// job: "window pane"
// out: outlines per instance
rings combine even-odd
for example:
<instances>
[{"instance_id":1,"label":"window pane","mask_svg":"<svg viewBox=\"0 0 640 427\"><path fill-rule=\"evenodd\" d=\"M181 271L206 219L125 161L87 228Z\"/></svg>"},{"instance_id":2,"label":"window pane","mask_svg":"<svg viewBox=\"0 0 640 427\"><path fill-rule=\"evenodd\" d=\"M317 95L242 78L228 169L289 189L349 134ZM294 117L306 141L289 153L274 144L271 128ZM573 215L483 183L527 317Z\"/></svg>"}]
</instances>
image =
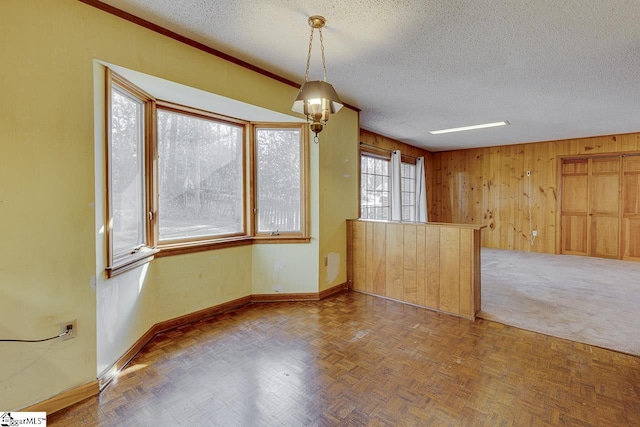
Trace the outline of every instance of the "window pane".
<instances>
[{"instance_id":1,"label":"window pane","mask_svg":"<svg viewBox=\"0 0 640 427\"><path fill-rule=\"evenodd\" d=\"M381 192L385 188L383 185L383 177L378 175L377 175L373 177L374 179L374 186L371 190L375 192Z\"/></svg>"},{"instance_id":2,"label":"window pane","mask_svg":"<svg viewBox=\"0 0 640 427\"><path fill-rule=\"evenodd\" d=\"M416 180L415 175L416 166L414 164L402 162L401 167L401 176L402 210L402 221L416 221L415 214L415 184Z\"/></svg>"},{"instance_id":3,"label":"window pane","mask_svg":"<svg viewBox=\"0 0 640 427\"><path fill-rule=\"evenodd\" d=\"M145 213L144 172L144 130L143 123L144 103L113 85L111 93L111 133L109 158L110 172L109 189L110 201L112 261L122 256L130 254L133 249L146 243L145 223L144 218Z\"/></svg>"},{"instance_id":4,"label":"window pane","mask_svg":"<svg viewBox=\"0 0 640 427\"><path fill-rule=\"evenodd\" d=\"M390 218L389 193L389 160L363 155L361 157L361 212L360 217L364 219L370 219L385 220Z\"/></svg>"},{"instance_id":5,"label":"window pane","mask_svg":"<svg viewBox=\"0 0 640 427\"><path fill-rule=\"evenodd\" d=\"M390 177L388 176L383 176L381 185L380 190L385 192L388 193L389 193L390 189L390 187L389 183Z\"/></svg>"},{"instance_id":6,"label":"window pane","mask_svg":"<svg viewBox=\"0 0 640 427\"><path fill-rule=\"evenodd\" d=\"M157 114L158 130L158 163L159 237L160 241L194 238L200 238L241 233L244 231L243 212L243 127L213 120L159 109Z\"/></svg>"},{"instance_id":7,"label":"window pane","mask_svg":"<svg viewBox=\"0 0 640 427\"><path fill-rule=\"evenodd\" d=\"M301 232L301 137L300 129L266 128L258 128L256 132L257 210L258 208L257 233L272 232Z\"/></svg>"},{"instance_id":8,"label":"window pane","mask_svg":"<svg viewBox=\"0 0 640 427\"><path fill-rule=\"evenodd\" d=\"M379 175L383 173L383 166L382 162L378 161L377 161L373 164L375 164L374 173L375 174Z\"/></svg>"}]
</instances>

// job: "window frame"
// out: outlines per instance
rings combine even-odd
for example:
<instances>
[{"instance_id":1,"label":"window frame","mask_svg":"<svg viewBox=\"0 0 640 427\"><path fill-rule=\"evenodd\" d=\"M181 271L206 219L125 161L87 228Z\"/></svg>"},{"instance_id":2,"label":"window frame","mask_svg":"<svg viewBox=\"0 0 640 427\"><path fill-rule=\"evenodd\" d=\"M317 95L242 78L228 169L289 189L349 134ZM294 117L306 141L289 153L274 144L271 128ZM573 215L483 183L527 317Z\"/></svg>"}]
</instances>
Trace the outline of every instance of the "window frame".
<instances>
[{"instance_id":1,"label":"window frame","mask_svg":"<svg viewBox=\"0 0 640 427\"><path fill-rule=\"evenodd\" d=\"M391 221L391 219L362 218L362 162L363 157L368 157L381 159L389 162L389 177L391 173L391 151L387 149L369 145L360 142L359 159L359 178L360 182L359 189L359 218L372 221ZM401 154L401 164L411 164L415 166L417 163L417 158L409 155ZM401 169L401 201L404 193L403 188L404 177L402 174L402 166ZM402 215L404 212L404 208L407 206L415 206L416 200L413 205L408 205L402 204L401 209ZM417 222L413 220L402 218L401 222ZM388 210L389 210L388 215L391 218L391 207L389 203ZM414 175L414 181L415 179L414 189L417 184L417 176ZM390 187L389 192L389 200L392 198L391 193L392 189Z\"/></svg>"},{"instance_id":2,"label":"window frame","mask_svg":"<svg viewBox=\"0 0 640 427\"><path fill-rule=\"evenodd\" d=\"M251 172L250 187L252 214L251 229L255 243L306 243L310 242L309 182L309 139L308 124L302 122L297 123L252 122L251 131ZM258 173L257 150L257 131L260 129L298 129L300 133L300 202L300 231L294 232L280 232L274 235L269 232L258 232L258 194L257 181Z\"/></svg>"},{"instance_id":3,"label":"window frame","mask_svg":"<svg viewBox=\"0 0 640 427\"><path fill-rule=\"evenodd\" d=\"M388 173L387 178L390 179L391 163L391 152L382 149L378 150L374 150L360 146L359 169L359 179L360 183L359 188L359 217L366 220L383 221L390 221L391 215L391 189L389 189L388 205L386 207L388 211L387 219L369 218L363 218L362 215L363 212L362 207L362 157L368 157L388 161Z\"/></svg>"},{"instance_id":4,"label":"window frame","mask_svg":"<svg viewBox=\"0 0 640 427\"><path fill-rule=\"evenodd\" d=\"M153 203L149 177L151 171L150 167L153 154L149 148L149 141L154 131L151 116L153 107L151 101L152 97L122 77L107 68L105 79L106 116L105 123L105 182L106 186L105 193L105 235L107 262L105 269L108 277L122 273L152 260L158 250L153 247L153 225L151 215ZM113 210L111 177L112 179L112 92L115 86L120 91L139 101L143 107L142 117L143 135L142 142L143 150L142 163L144 197L142 201L143 205L140 220L144 227L145 242L132 248L129 254L122 256L116 256L113 247Z\"/></svg>"},{"instance_id":5,"label":"window frame","mask_svg":"<svg viewBox=\"0 0 640 427\"><path fill-rule=\"evenodd\" d=\"M105 217L106 273L109 278L149 262L155 258L260 243L308 243L312 240L310 236L309 155L309 128L306 122L275 123L271 122L252 122L197 108L155 98L109 68L105 66L105 156ZM160 240L159 225L159 180L158 110L162 110L243 127L242 138L242 231L237 233L189 238ZM114 85L142 103L144 107L143 169L144 173L144 214L141 219L145 226L146 244L139 247L126 256L114 260L113 245L111 187L111 125L112 121L111 98L112 89ZM283 232L277 235L266 233L257 233L257 189L256 182L257 172L255 131L264 128L300 129L300 177L301 181L300 232Z\"/></svg>"},{"instance_id":6,"label":"window frame","mask_svg":"<svg viewBox=\"0 0 640 427\"><path fill-rule=\"evenodd\" d=\"M417 201L415 197L416 193L417 178L416 173L416 169L417 158L409 156L401 155L401 197L402 202L401 211L403 216L402 221L405 222L416 222L415 213L415 208ZM414 174L412 179L413 179L414 188L413 192L405 191L404 184L407 179L402 173L404 169L402 166L403 164L413 165L413 170ZM412 219L405 219L404 216L405 207L412 207L413 209ZM413 194L413 204L404 204L404 194L406 193Z\"/></svg>"},{"instance_id":7,"label":"window frame","mask_svg":"<svg viewBox=\"0 0 640 427\"><path fill-rule=\"evenodd\" d=\"M210 120L225 124L242 127L242 151L241 182L242 193L241 197L243 210L242 215L242 228L240 232L189 238L160 240L159 224L161 212L159 212L159 174L157 170L159 166L158 139L157 134L153 144L156 151L156 166L154 176L156 187L154 193L157 219L154 232L156 247L162 251L178 250L203 245L207 247L214 245L221 241L229 242L240 239L245 239L250 235L247 223L247 213L248 207L246 169L247 171L247 146L249 122L198 109L166 101L155 100L156 105L154 117L156 121L158 112L162 110L206 120Z\"/></svg>"}]
</instances>

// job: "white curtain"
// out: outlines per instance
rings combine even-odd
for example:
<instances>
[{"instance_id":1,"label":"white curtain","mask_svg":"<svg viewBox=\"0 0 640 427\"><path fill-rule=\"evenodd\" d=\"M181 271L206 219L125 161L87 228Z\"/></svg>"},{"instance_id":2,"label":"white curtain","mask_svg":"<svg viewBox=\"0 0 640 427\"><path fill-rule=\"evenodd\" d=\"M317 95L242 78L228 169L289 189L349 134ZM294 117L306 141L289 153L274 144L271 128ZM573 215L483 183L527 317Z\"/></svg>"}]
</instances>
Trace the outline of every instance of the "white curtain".
<instances>
[{"instance_id":1,"label":"white curtain","mask_svg":"<svg viewBox=\"0 0 640 427\"><path fill-rule=\"evenodd\" d=\"M389 187L390 195L391 220L396 221L400 221L402 218L402 208L401 185L401 153L398 149L391 152L390 189Z\"/></svg>"},{"instance_id":2,"label":"white curtain","mask_svg":"<svg viewBox=\"0 0 640 427\"><path fill-rule=\"evenodd\" d=\"M424 161L424 157L421 157L416 160L416 194L415 192L416 200L415 206L416 210L416 214L415 217L417 222L428 222L427 202L426 185L426 179Z\"/></svg>"}]
</instances>

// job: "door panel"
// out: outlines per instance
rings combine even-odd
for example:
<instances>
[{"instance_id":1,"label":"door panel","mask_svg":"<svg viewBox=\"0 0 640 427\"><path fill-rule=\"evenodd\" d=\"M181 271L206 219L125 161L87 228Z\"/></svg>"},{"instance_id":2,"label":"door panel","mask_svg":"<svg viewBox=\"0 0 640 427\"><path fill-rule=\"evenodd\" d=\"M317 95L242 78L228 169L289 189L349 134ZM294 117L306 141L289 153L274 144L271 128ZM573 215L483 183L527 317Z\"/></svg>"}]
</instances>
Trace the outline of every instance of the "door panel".
<instances>
[{"instance_id":1,"label":"door panel","mask_svg":"<svg viewBox=\"0 0 640 427\"><path fill-rule=\"evenodd\" d=\"M623 236L624 242L624 248L623 259L640 261L640 218L626 218L623 220L624 232Z\"/></svg>"},{"instance_id":2,"label":"door panel","mask_svg":"<svg viewBox=\"0 0 640 427\"><path fill-rule=\"evenodd\" d=\"M590 214L606 214L618 216L619 212L619 196L620 180L619 175L617 172L616 175L606 175L602 174L596 175L592 175L591 180L591 199Z\"/></svg>"},{"instance_id":3,"label":"door panel","mask_svg":"<svg viewBox=\"0 0 640 427\"><path fill-rule=\"evenodd\" d=\"M640 173L625 172L624 182L623 213L626 215L640 214Z\"/></svg>"},{"instance_id":4,"label":"door panel","mask_svg":"<svg viewBox=\"0 0 640 427\"><path fill-rule=\"evenodd\" d=\"M582 216L562 215L562 254L587 255L587 241L586 237L587 233L587 216L586 213Z\"/></svg>"},{"instance_id":5,"label":"door panel","mask_svg":"<svg viewBox=\"0 0 640 427\"><path fill-rule=\"evenodd\" d=\"M623 250L622 259L640 261L640 156L635 156L625 156L623 159L623 195L622 204L623 208L622 215L622 227Z\"/></svg>"},{"instance_id":6,"label":"door panel","mask_svg":"<svg viewBox=\"0 0 640 427\"><path fill-rule=\"evenodd\" d=\"M583 174L588 174L588 159L567 159L563 161L562 166L562 172L564 175Z\"/></svg>"},{"instance_id":7,"label":"door panel","mask_svg":"<svg viewBox=\"0 0 640 427\"><path fill-rule=\"evenodd\" d=\"M617 156L605 158L595 158L591 160L591 172L589 180L590 186L590 199L589 214L591 218L590 239L590 251L589 255L598 257L619 258L620 252L620 176L621 157Z\"/></svg>"},{"instance_id":8,"label":"door panel","mask_svg":"<svg viewBox=\"0 0 640 427\"><path fill-rule=\"evenodd\" d=\"M586 175L566 176L565 175L563 188L562 211L568 213L576 213L587 214L588 205L587 188L587 175Z\"/></svg>"},{"instance_id":9,"label":"door panel","mask_svg":"<svg viewBox=\"0 0 640 427\"><path fill-rule=\"evenodd\" d=\"M593 215L591 223L591 245L590 256L619 259L619 220L618 216L597 216Z\"/></svg>"},{"instance_id":10,"label":"door panel","mask_svg":"<svg viewBox=\"0 0 640 427\"><path fill-rule=\"evenodd\" d=\"M588 159L580 159L578 160L565 160L562 164L562 188L561 211L561 252L565 254L587 255L587 234L588 226L587 222L588 208Z\"/></svg>"}]
</instances>

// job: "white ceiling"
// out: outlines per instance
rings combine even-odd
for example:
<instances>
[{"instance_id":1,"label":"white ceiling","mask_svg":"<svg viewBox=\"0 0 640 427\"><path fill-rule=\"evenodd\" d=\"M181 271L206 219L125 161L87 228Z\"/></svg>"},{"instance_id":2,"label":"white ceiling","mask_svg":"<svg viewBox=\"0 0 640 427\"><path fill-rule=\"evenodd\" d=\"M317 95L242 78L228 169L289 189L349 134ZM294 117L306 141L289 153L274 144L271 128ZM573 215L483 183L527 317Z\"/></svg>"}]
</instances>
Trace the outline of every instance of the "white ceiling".
<instances>
[{"instance_id":1,"label":"white ceiling","mask_svg":"<svg viewBox=\"0 0 640 427\"><path fill-rule=\"evenodd\" d=\"M433 151L562 139L640 131L640 0L334 0L330 1L288 0L104 0L104 2L293 81L303 83L310 29L306 18L319 13L327 18L327 25L323 31L328 76L342 100L361 109L361 127ZM508 120L511 126L432 136L430 130ZM310 80L321 78L319 42L316 31Z\"/></svg>"}]
</instances>

